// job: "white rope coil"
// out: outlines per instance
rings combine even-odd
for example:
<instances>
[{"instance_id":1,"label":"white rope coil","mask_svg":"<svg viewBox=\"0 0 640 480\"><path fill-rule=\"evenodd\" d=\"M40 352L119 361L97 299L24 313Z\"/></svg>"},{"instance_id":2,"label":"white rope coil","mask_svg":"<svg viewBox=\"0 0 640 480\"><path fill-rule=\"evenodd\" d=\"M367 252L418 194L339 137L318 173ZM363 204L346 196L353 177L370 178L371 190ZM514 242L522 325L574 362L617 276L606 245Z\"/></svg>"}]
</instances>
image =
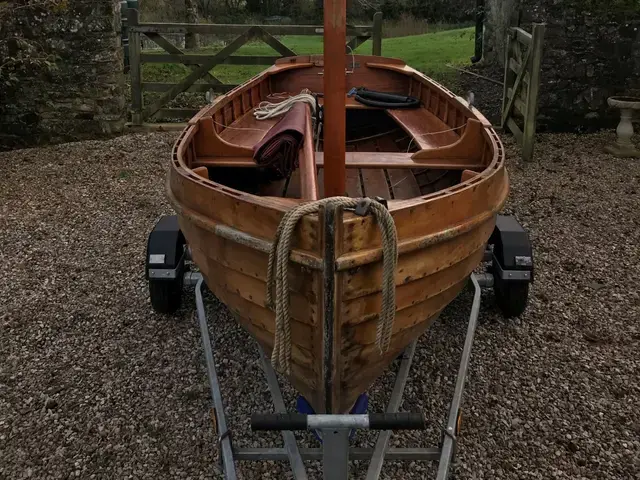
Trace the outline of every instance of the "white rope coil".
<instances>
[{"instance_id":1,"label":"white rope coil","mask_svg":"<svg viewBox=\"0 0 640 480\"><path fill-rule=\"evenodd\" d=\"M277 117L285 113L291 109L293 105L300 102L304 102L309 104L313 115L315 115L316 105L316 100L315 98L308 89L304 89L299 95L290 96L281 102L274 103L266 101L261 102L255 109L253 113L256 119L261 120ZM276 96L277 99L280 96Z\"/></svg>"}]
</instances>

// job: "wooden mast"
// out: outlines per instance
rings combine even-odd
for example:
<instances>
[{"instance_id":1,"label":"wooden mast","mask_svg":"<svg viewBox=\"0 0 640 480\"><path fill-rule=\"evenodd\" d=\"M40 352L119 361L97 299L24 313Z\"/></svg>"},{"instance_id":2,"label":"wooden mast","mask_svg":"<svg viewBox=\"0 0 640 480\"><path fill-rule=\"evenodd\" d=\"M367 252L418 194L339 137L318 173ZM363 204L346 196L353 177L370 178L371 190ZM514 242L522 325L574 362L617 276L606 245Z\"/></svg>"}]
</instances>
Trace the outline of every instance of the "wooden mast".
<instances>
[{"instance_id":1,"label":"wooden mast","mask_svg":"<svg viewBox=\"0 0 640 480\"><path fill-rule=\"evenodd\" d=\"M346 98L345 48L346 40L346 0L324 0L324 122L323 126L324 166L324 193L326 197L346 195L345 180L346 110L345 102Z\"/></svg>"}]
</instances>

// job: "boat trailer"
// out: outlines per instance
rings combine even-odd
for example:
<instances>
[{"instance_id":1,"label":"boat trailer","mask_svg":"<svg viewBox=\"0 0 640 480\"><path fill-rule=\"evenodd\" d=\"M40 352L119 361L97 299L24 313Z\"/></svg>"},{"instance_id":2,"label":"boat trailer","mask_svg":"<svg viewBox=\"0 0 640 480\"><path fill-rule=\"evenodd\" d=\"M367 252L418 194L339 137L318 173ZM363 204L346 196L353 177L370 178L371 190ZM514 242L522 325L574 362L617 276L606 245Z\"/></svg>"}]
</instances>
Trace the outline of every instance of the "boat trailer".
<instances>
[{"instance_id":1,"label":"boat trailer","mask_svg":"<svg viewBox=\"0 0 640 480\"><path fill-rule=\"evenodd\" d=\"M474 290L465 339L453 395L440 446L427 448L397 448L388 446L393 430L425 430L426 420L422 412L412 413L398 412L414 355L418 339L414 340L400 357L401 361L385 413L324 414L289 413L286 408L274 369L262 348L257 344L263 369L276 413L254 413L251 417L252 431L281 431L284 447L254 448L238 448L233 446L231 430L227 424L222 396L215 365L202 292L205 281L200 273L189 271L187 265L189 251L178 225L177 216L162 216L147 239L146 273L153 309L161 313L172 313L180 306L184 286L195 287L195 300L211 395L218 450L225 479L232 480L239 478L236 461L288 461L295 480L307 480L304 460L322 460L324 480L342 480L348 478L350 460L369 461L366 480L379 479L384 460L409 461L434 461L438 463L437 480L446 480L455 455L460 427L462 397L480 308L482 288L493 288L497 304L506 318L517 316L524 312L527 304L529 285L533 280L533 259L531 243L526 232L513 216L498 215L495 228L488 242L483 261L491 263L485 273L472 273L469 278ZM354 448L349 445L350 433L360 429L380 431L374 448ZM298 448L293 431L310 430L322 437L321 448Z\"/></svg>"}]
</instances>

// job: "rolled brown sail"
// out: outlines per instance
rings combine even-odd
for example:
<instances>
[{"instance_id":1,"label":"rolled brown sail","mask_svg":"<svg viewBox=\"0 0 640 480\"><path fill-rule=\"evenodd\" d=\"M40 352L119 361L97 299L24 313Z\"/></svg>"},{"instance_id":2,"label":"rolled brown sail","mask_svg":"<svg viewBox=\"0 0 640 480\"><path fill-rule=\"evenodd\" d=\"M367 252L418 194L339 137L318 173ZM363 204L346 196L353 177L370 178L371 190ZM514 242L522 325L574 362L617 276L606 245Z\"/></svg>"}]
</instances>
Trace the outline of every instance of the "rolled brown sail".
<instances>
[{"instance_id":1,"label":"rolled brown sail","mask_svg":"<svg viewBox=\"0 0 640 480\"><path fill-rule=\"evenodd\" d=\"M288 177L299 165L299 153L304 141L305 133L307 109L303 103L296 103L267 133L263 139L253 147L253 157L258 165L269 168L283 177Z\"/></svg>"}]
</instances>

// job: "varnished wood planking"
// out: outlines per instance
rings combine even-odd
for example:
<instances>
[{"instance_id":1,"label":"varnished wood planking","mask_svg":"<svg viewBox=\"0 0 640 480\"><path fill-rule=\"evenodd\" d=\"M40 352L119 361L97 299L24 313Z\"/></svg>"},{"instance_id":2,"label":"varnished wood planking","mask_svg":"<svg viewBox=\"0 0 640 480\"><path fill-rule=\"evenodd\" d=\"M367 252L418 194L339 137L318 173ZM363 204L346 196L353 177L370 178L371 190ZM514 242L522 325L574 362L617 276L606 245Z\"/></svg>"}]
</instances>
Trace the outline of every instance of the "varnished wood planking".
<instances>
[{"instance_id":1,"label":"varnished wood planking","mask_svg":"<svg viewBox=\"0 0 640 480\"><path fill-rule=\"evenodd\" d=\"M308 369L294 361L291 363L292 374L287 378L302 395L313 395L317 388L318 377L312 370ZM246 330L262 345L269 357L273 349L273 337L269 334L261 330L254 327L252 323L242 316L236 316L239 323Z\"/></svg>"},{"instance_id":2,"label":"varnished wood planking","mask_svg":"<svg viewBox=\"0 0 640 480\"><path fill-rule=\"evenodd\" d=\"M171 190L177 202L182 206L194 210L206 219L210 219L216 223L221 223L246 233L264 238L268 238L273 236L284 213L284 208L282 212L271 206L252 202L249 195L226 188L218 188L212 189L203 183L196 183L190 178L179 175L171 176Z\"/></svg>"},{"instance_id":3,"label":"varnished wood planking","mask_svg":"<svg viewBox=\"0 0 640 480\"><path fill-rule=\"evenodd\" d=\"M235 292L229 291L225 285L218 281L218 272L206 269L207 273L203 272L207 284L212 291L236 316L241 325L258 341L269 355L273 348L275 321L274 314L250 302ZM319 371L321 363L321 355L317 348L316 336L319 329L311 326L302 324L292 319L292 333L295 339L292 343L292 374L289 378L299 392L303 393L312 401L316 402L317 388L319 381ZM194 258L198 258L201 252L194 252Z\"/></svg>"},{"instance_id":4,"label":"varnished wood planking","mask_svg":"<svg viewBox=\"0 0 640 480\"><path fill-rule=\"evenodd\" d=\"M386 171L390 181L394 199L408 199L420 196L421 192L412 170L402 170L390 169Z\"/></svg>"},{"instance_id":5,"label":"varnished wood planking","mask_svg":"<svg viewBox=\"0 0 640 480\"><path fill-rule=\"evenodd\" d=\"M353 97L349 97L345 95L345 105L347 109L352 110L350 109L371 110L379 110L379 107L374 107L363 104L359 102ZM318 100L318 105L323 106L324 104L324 97L320 97Z\"/></svg>"},{"instance_id":6,"label":"varnished wood planking","mask_svg":"<svg viewBox=\"0 0 640 480\"><path fill-rule=\"evenodd\" d=\"M322 168L318 168L317 176L318 186L318 193L320 198L324 198L324 169ZM317 156L317 151L316 154Z\"/></svg>"},{"instance_id":7,"label":"varnished wood planking","mask_svg":"<svg viewBox=\"0 0 640 480\"><path fill-rule=\"evenodd\" d=\"M253 328L263 331L272 339L275 335L275 315L272 311L248 301L236 292L230 291L224 283L218 281L214 271L212 274L207 276L207 285L216 296L232 313L242 316L250 322ZM313 353L312 333L313 326L292 319L291 324L292 336L298 340L291 344L296 347L292 358L297 364L317 373L319 368Z\"/></svg>"},{"instance_id":8,"label":"varnished wood planking","mask_svg":"<svg viewBox=\"0 0 640 480\"><path fill-rule=\"evenodd\" d=\"M192 253L194 259L207 276L215 276L216 282L224 287L228 290L261 307L266 308L266 284L259 280L227 268L199 250L193 249ZM317 324L318 312L318 306L310 303L302 296L290 290L290 314L291 318L310 325Z\"/></svg>"},{"instance_id":9,"label":"varnished wood planking","mask_svg":"<svg viewBox=\"0 0 640 480\"><path fill-rule=\"evenodd\" d=\"M220 133L220 137L227 142L243 146L252 147L260 141L272 126L276 124L279 118L275 118L256 121L252 110L242 115L239 109L236 112L237 116L232 123L231 123Z\"/></svg>"},{"instance_id":10,"label":"varnished wood planking","mask_svg":"<svg viewBox=\"0 0 640 480\"><path fill-rule=\"evenodd\" d=\"M376 170L381 169L422 169L426 168L433 169L478 169L486 167L486 162L479 160L453 157L445 158L446 152L441 159L432 154L430 158L414 158L415 153L405 152L347 151L345 157L345 164L347 169L356 168ZM193 162L192 167L200 167L204 166L215 167L258 168L258 165L249 154L242 156L230 156L218 157L200 156ZM316 166L321 167L319 171L324 171L324 152L315 152ZM318 184L319 188L324 186Z\"/></svg>"},{"instance_id":11,"label":"varnished wood planking","mask_svg":"<svg viewBox=\"0 0 640 480\"><path fill-rule=\"evenodd\" d=\"M297 168L291 175L288 180L286 192L286 196L290 198L301 198L302 194L300 172Z\"/></svg>"},{"instance_id":12,"label":"varnished wood planking","mask_svg":"<svg viewBox=\"0 0 640 480\"><path fill-rule=\"evenodd\" d=\"M312 113L309 105L305 104L305 113L306 111L305 121L304 140L302 148L299 153L299 168L301 179L301 198L308 201L319 200L317 172L315 161L315 155L312 120Z\"/></svg>"},{"instance_id":13,"label":"varnished wood planking","mask_svg":"<svg viewBox=\"0 0 640 480\"><path fill-rule=\"evenodd\" d=\"M267 184L261 186L260 191L261 196L281 197L285 197L287 184L286 179L282 179L278 180L275 180ZM292 206L298 205L298 202L292 202Z\"/></svg>"},{"instance_id":14,"label":"varnished wood planking","mask_svg":"<svg viewBox=\"0 0 640 480\"><path fill-rule=\"evenodd\" d=\"M368 67L374 69L380 69L394 71L403 73L413 80L417 80L421 83L420 98L424 105L433 113L437 115L444 111L451 112L452 109L456 110L456 116L459 122L463 118L475 118L481 121L485 127L492 128L491 123L477 109L473 107L464 99L457 96L441 84L438 83L424 74L410 67L403 65L391 64L385 59L384 63L373 60L366 63ZM444 106L445 103L449 105Z\"/></svg>"},{"instance_id":15,"label":"varnished wood planking","mask_svg":"<svg viewBox=\"0 0 640 480\"><path fill-rule=\"evenodd\" d=\"M458 161L462 164L469 164L469 161L479 163L483 160L483 152L487 142L485 128L480 121L472 119L468 119L465 125L464 131L461 136L456 142L419 151L414 153L411 158L415 160L454 160Z\"/></svg>"},{"instance_id":16,"label":"varnished wood planking","mask_svg":"<svg viewBox=\"0 0 640 480\"><path fill-rule=\"evenodd\" d=\"M475 262L479 260L497 211L503 203L508 191L501 144L493 132L487 129L480 158L489 168L477 175L465 174L468 183L429 197L389 202L399 235L400 260L398 280L398 320L389 353L382 357L371 342L375 337L375 311L379 303L379 289L361 278L370 267L369 277L380 262L378 228L369 218L355 219L350 213L338 226L338 259L336 263L339 269L360 265L359 271L340 270L337 275L341 278L353 277L351 285L339 280L336 289L337 309L333 322L336 345L334 351L336 387L332 395L337 409L348 409L357 396L375 379L412 339L423 332L438 314L438 306L456 292ZM229 226L271 242L280 217L293 204L271 198L260 198L217 185L193 174L183 167L194 161L193 148L182 150L180 167L170 175L182 177L182 182L172 180L170 184L182 225L192 223L192 216L181 214L181 208L186 204L185 212L195 211L204 219L210 218L201 229L208 231L217 224ZM225 252L212 261L197 252L201 261L211 264L221 262L222 275L212 282L239 315L240 321L270 352L272 341L273 312L266 310L258 293L265 280L256 277L265 274L266 254L260 252L262 274L235 258L247 252L227 246ZM383 90L394 77L398 80L390 91L411 92L433 107L431 113L450 126L458 126L477 114L462 101L400 62L389 62L385 68L371 76ZM322 363L323 342L321 329L297 322L294 343L294 371L290 378L296 389L308 398L319 412L324 408L322 378L314 378L313 369L304 368ZM222 109L221 121L236 121L270 91L280 91L277 87L285 75L279 74L263 85L256 81L245 96L242 89L236 91L237 99L229 98L230 107L220 106L206 109L215 118L217 109ZM322 256L319 222L310 216L299 230L297 241ZM432 259L440 244L465 235L464 229L468 229L472 244L478 247L464 256L459 247L453 247ZM322 299L322 274L318 271L301 274L311 280L300 298L308 304L310 297ZM319 63L315 66L296 70L299 78L309 77L312 71L320 72L323 66ZM356 57L361 64L349 81L359 80L358 75L368 70L364 65L371 60ZM200 248L208 252L213 248L202 239ZM384 173L378 169L377 182L381 187ZM230 251L232 257L231 264L224 258ZM237 286L241 284L250 286L242 292ZM300 61L317 62L317 56ZM294 297L291 309L298 309L297 302ZM370 195L365 181L363 194ZM354 182L352 190L357 192L359 183ZM189 243L199 233L190 233ZM172 187L181 183L179 193ZM429 253L422 256L418 254L421 249ZM312 314L322 316L321 308ZM313 351L310 356L303 344ZM197 185L193 190L188 182Z\"/></svg>"},{"instance_id":17,"label":"varnished wood planking","mask_svg":"<svg viewBox=\"0 0 640 480\"><path fill-rule=\"evenodd\" d=\"M471 170L464 170L461 175L461 182L464 182L473 178L477 176L478 174L479 173Z\"/></svg>"},{"instance_id":18,"label":"varnished wood planking","mask_svg":"<svg viewBox=\"0 0 640 480\"><path fill-rule=\"evenodd\" d=\"M307 400L311 403L316 412L322 412L325 408L325 400L324 369L324 328L317 327L313 331L313 336L312 340L314 349L313 349L318 367L318 373L316 384L316 388L312 396L306 396ZM319 324L324 324L324 301L322 300L324 296L324 277L323 272L315 271L313 277L313 288L321 297L320 304L322 307L319 312L318 317Z\"/></svg>"},{"instance_id":19,"label":"varnished wood planking","mask_svg":"<svg viewBox=\"0 0 640 480\"><path fill-rule=\"evenodd\" d=\"M475 252L485 244L494 228L495 221L491 218L481 226L466 233L436 244L424 249L418 250L399 256L396 271L394 276L396 285L402 285L427 276L450 267ZM382 262L374 262L357 268L346 271L343 277L343 298L347 300L370 294L381 290L382 272Z\"/></svg>"},{"instance_id":20,"label":"varnished wood planking","mask_svg":"<svg viewBox=\"0 0 640 480\"><path fill-rule=\"evenodd\" d=\"M186 223L181 228L193 249L198 249L204 252L215 261L228 268L261 281L266 285L268 264L268 254L252 248L230 241L190 223ZM312 281L314 273L308 269L292 262L289 266L289 283L291 290L305 297L310 304L318 304L317 292L313 290Z\"/></svg>"},{"instance_id":21,"label":"varnished wood planking","mask_svg":"<svg viewBox=\"0 0 640 480\"><path fill-rule=\"evenodd\" d=\"M363 64L362 57L356 57L356 61L360 64L356 66L354 73L347 75L347 90L365 85L371 90L384 91L390 91L401 94L408 92L409 82L407 77L396 72L370 69ZM315 93L322 93L324 90L322 65L306 68L298 69L287 72L277 73L272 76L272 83L274 92L285 92L297 94L306 88Z\"/></svg>"},{"instance_id":22,"label":"varnished wood planking","mask_svg":"<svg viewBox=\"0 0 640 480\"><path fill-rule=\"evenodd\" d=\"M329 318L329 323L323 318L323 324L325 329L330 328L332 332L331 336L333 345L331 352L331 360L330 364L333 370L330 375L331 379L331 387L325 398L331 398L331 405L324 405L323 413L347 413L346 409L343 409L341 403L344 397L340 380L343 374L343 369L340 361L342 338L342 315L340 304L343 297L343 286L339 279L340 274L334 271L332 284L333 292L333 297L331 300L333 311L333 318ZM342 239L344 235L342 218L344 214L341 208L335 210L334 235L333 239L325 233L323 237L323 241L327 242L332 242L334 251L333 255L336 259L341 253ZM326 309L328 304L324 303L323 314L326 315ZM324 278L329 278L329 272L324 272ZM322 332L325 340L327 337L327 331ZM326 298L324 290L325 283L323 286L323 298ZM326 221L322 223L326 226ZM327 360L323 357L323 361Z\"/></svg>"},{"instance_id":23,"label":"varnished wood planking","mask_svg":"<svg viewBox=\"0 0 640 480\"><path fill-rule=\"evenodd\" d=\"M225 225L259 238L270 239L274 237L279 223L286 210L282 203L270 204L267 199L224 188L210 188L203 183L195 183L191 178L180 175L170 175L171 192L175 197L174 205L179 209L185 207L194 211L202 217L203 221L211 223L211 229L217 223ZM317 219L309 215L301 220L297 227L293 245L303 250L313 251L319 249Z\"/></svg>"},{"instance_id":24,"label":"varnished wood planking","mask_svg":"<svg viewBox=\"0 0 640 480\"><path fill-rule=\"evenodd\" d=\"M361 172L365 190L364 194L370 197L374 197L378 196L386 199L390 199L388 184L383 169L362 169Z\"/></svg>"},{"instance_id":25,"label":"varnished wood planking","mask_svg":"<svg viewBox=\"0 0 640 480\"><path fill-rule=\"evenodd\" d=\"M199 168L194 168L193 171L196 174L206 179L209 179L207 167L197 167Z\"/></svg>"},{"instance_id":26,"label":"varnished wood planking","mask_svg":"<svg viewBox=\"0 0 640 480\"><path fill-rule=\"evenodd\" d=\"M508 191L504 169L499 169L491 176L476 184L457 191L453 194L441 194L427 201L418 202L403 208L393 209L392 214L400 243L406 238L414 238L427 235L447 229L486 213L497 214L504 204ZM346 222L344 252L353 252L369 248L379 247L381 242L378 226L370 217L361 218L355 216Z\"/></svg>"},{"instance_id":27,"label":"varnished wood planking","mask_svg":"<svg viewBox=\"0 0 640 480\"><path fill-rule=\"evenodd\" d=\"M363 196L362 187L361 183L358 169L346 169L346 188L348 196L354 198L358 198Z\"/></svg>"},{"instance_id":28,"label":"varnished wood planking","mask_svg":"<svg viewBox=\"0 0 640 480\"><path fill-rule=\"evenodd\" d=\"M348 345L342 352L342 361L343 373L341 380L343 391L342 404L343 408L352 404L359 394L367 390L375 380L387 370L391 362L414 340L418 339L438 317L438 313L423 322L411 328L405 330L393 336L389 350L384 355L380 354L378 347L374 344L364 345Z\"/></svg>"},{"instance_id":29,"label":"varnished wood planking","mask_svg":"<svg viewBox=\"0 0 640 480\"><path fill-rule=\"evenodd\" d=\"M418 338L417 332L424 332L429 325L438 317L439 313L437 313L428 318L425 318L422 324L403 330L392 336L389 351L382 354L376 344L366 344L344 343L342 346L342 366L344 370L343 381L349 378L354 372L361 371L369 365L374 365L389 357L393 359L409 345L413 341Z\"/></svg>"},{"instance_id":30,"label":"varnished wood planking","mask_svg":"<svg viewBox=\"0 0 640 480\"><path fill-rule=\"evenodd\" d=\"M420 148L425 149L449 145L455 142L459 139L459 135L457 131L451 131L452 126L445 122L429 111L421 108L419 109L403 109L387 110L387 113L399 123L406 132L414 138L414 141Z\"/></svg>"},{"instance_id":31,"label":"varnished wood planking","mask_svg":"<svg viewBox=\"0 0 640 480\"><path fill-rule=\"evenodd\" d=\"M455 284L419 303L410 306L396 312L392 334L396 334L427 320L445 307L456 297L463 287L466 282L466 278L462 278ZM344 343L360 344L365 345L376 342L377 326L377 318L375 318L355 325L345 325L343 328L343 339Z\"/></svg>"},{"instance_id":32,"label":"varnished wood planking","mask_svg":"<svg viewBox=\"0 0 640 480\"><path fill-rule=\"evenodd\" d=\"M396 310L399 311L412 306L436 295L456 284L460 279L465 278L469 275L482 259L485 249L482 245L478 250L450 267L419 279L400 285L396 286ZM382 303L382 295L380 291L371 294L342 302L343 313L343 323L348 324L357 324L377 317L381 309Z\"/></svg>"}]
</instances>

